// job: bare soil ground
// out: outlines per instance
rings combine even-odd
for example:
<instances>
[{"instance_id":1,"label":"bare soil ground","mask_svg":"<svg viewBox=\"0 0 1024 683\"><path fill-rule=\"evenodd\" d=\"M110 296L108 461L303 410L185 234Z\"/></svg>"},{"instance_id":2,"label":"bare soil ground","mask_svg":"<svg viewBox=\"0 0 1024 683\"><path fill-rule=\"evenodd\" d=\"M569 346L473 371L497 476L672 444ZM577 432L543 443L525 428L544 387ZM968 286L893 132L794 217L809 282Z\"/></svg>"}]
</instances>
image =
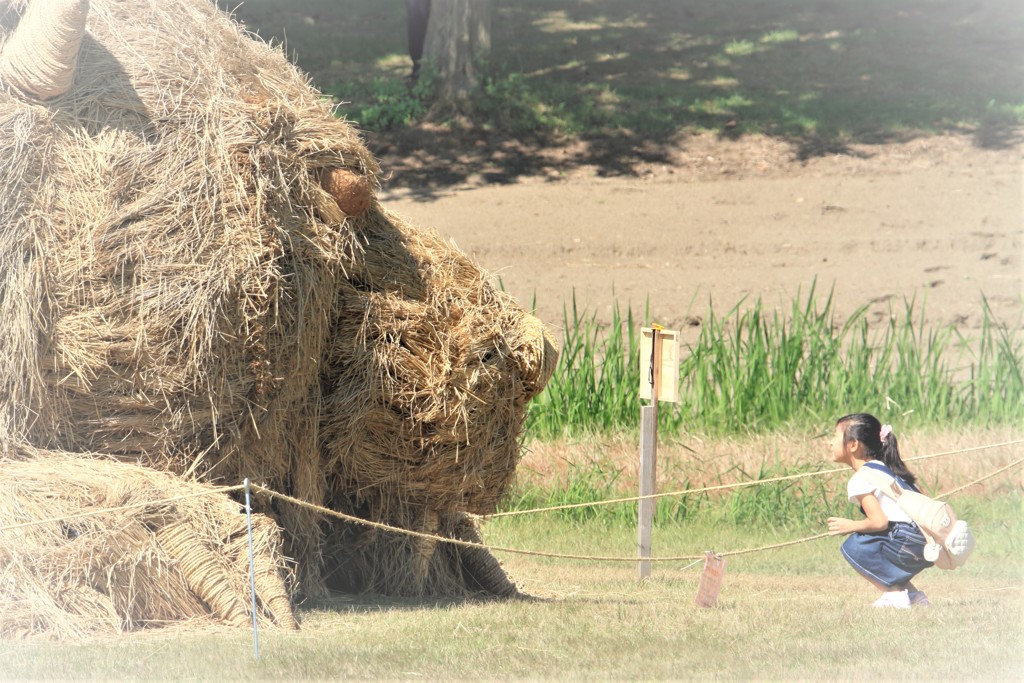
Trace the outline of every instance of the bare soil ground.
<instances>
[{"instance_id":1,"label":"bare soil ground","mask_svg":"<svg viewBox=\"0 0 1024 683\"><path fill-rule=\"evenodd\" d=\"M603 178L601 167L559 162L586 152L577 145L537 153L547 162L505 184L488 182L488 159L496 150L464 156L428 154L432 168L417 166L415 149L392 147L382 155L383 166L393 172L380 197L386 206L444 234L500 278L505 288L528 306L535 297L537 313L551 326L561 326L563 305L573 300L606 322L615 303L641 314L648 301L652 320L693 332L712 299L719 314L745 298L787 308L799 291L806 294L815 282L822 296L834 287L834 302L841 317L866 304L875 322L902 311L904 299L925 303L928 321L955 324L966 332L981 325L983 296L1002 323L1019 330L1024 309L1022 252L1024 241L1024 145L1018 143L987 149L972 136L948 134L898 143L857 145L805 158L786 142L750 135L734 141L713 136L692 137L661 154L668 160L650 164L639 159L625 174ZM445 163L479 168L456 185L428 186L418 182L426 169L434 176Z\"/></svg>"}]
</instances>

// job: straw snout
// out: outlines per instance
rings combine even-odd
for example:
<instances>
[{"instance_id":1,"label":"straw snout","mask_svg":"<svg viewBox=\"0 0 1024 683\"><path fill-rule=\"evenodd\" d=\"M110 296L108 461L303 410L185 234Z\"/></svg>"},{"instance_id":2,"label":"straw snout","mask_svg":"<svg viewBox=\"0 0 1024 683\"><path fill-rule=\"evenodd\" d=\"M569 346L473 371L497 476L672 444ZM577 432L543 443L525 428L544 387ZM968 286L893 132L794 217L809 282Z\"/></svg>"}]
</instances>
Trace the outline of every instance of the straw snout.
<instances>
[{"instance_id":1,"label":"straw snout","mask_svg":"<svg viewBox=\"0 0 1024 683\"><path fill-rule=\"evenodd\" d=\"M510 337L514 357L526 393L524 399L532 398L542 391L553 373L558 359L559 351L554 337L542 322L534 316L524 313L512 330Z\"/></svg>"}]
</instances>

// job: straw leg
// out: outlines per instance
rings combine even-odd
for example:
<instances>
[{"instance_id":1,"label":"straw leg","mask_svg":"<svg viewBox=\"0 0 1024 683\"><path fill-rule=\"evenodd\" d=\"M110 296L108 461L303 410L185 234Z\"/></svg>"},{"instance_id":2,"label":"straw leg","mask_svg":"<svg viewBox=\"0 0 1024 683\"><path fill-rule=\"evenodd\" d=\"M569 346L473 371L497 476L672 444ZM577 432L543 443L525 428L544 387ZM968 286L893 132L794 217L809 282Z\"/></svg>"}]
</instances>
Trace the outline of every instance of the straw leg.
<instances>
[{"instance_id":1,"label":"straw leg","mask_svg":"<svg viewBox=\"0 0 1024 683\"><path fill-rule=\"evenodd\" d=\"M490 596L506 598L520 597L521 595L517 587L510 579L496 558L486 549L474 547L459 547L456 551L456 556L461 567L467 586L476 587ZM454 536L462 540L480 543L481 539L472 521L460 513L454 525Z\"/></svg>"},{"instance_id":2,"label":"straw leg","mask_svg":"<svg viewBox=\"0 0 1024 683\"><path fill-rule=\"evenodd\" d=\"M413 576L415 588L418 594L425 594L431 561L437 546L437 541L433 539L417 539L416 546L416 554L414 560ZM437 512L428 509L424 514L420 531L436 536L440 525L440 518Z\"/></svg>"}]
</instances>

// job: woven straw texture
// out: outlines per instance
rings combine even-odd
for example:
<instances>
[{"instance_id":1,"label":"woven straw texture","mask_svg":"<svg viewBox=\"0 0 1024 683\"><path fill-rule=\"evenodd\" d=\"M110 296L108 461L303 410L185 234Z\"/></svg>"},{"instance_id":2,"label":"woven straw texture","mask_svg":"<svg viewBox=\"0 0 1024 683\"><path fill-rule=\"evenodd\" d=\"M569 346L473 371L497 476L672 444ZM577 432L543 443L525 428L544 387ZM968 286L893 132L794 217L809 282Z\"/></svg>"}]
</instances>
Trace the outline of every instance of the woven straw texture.
<instances>
[{"instance_id":1,"label":"woven straw texture","mask_svg":"<svg viewBox=\"0 0 1024 683\"><path fill-rule=\"evenodd\" d=\"M0 461L0 517L8 528L0 532L0 637L79 638L186 620L204 624L213 621L242 626L251 624L247 525L242 506L223 495L195 495L210 492L211 486L187 481L176 475L103 458L19 448L12 458ZM253 541L258 579L258 619L266 627L298 628L291 611L279 529L267 516L255 515Z\"/></svg>"}]
</instances>

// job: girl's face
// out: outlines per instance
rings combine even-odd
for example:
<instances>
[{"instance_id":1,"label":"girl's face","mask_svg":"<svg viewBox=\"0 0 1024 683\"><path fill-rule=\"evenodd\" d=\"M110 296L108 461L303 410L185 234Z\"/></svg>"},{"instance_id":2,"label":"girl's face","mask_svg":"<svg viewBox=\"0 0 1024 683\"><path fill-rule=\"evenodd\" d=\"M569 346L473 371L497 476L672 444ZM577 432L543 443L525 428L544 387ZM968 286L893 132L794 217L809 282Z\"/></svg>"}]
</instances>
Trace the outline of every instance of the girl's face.
<instances>
[{"instance_id":1,"label":"girl's face","mask_svg":"<svg viewBox=\"0 0 1024 683\"><path fill-rule=\"evenodd\" d=\"M830 449L833 462L850 464L851 450L849 447L855 444L844 444L844 430L843 425L837 425L835 429L834 434L830 443Z\"/></svg>"}]
</instances>

